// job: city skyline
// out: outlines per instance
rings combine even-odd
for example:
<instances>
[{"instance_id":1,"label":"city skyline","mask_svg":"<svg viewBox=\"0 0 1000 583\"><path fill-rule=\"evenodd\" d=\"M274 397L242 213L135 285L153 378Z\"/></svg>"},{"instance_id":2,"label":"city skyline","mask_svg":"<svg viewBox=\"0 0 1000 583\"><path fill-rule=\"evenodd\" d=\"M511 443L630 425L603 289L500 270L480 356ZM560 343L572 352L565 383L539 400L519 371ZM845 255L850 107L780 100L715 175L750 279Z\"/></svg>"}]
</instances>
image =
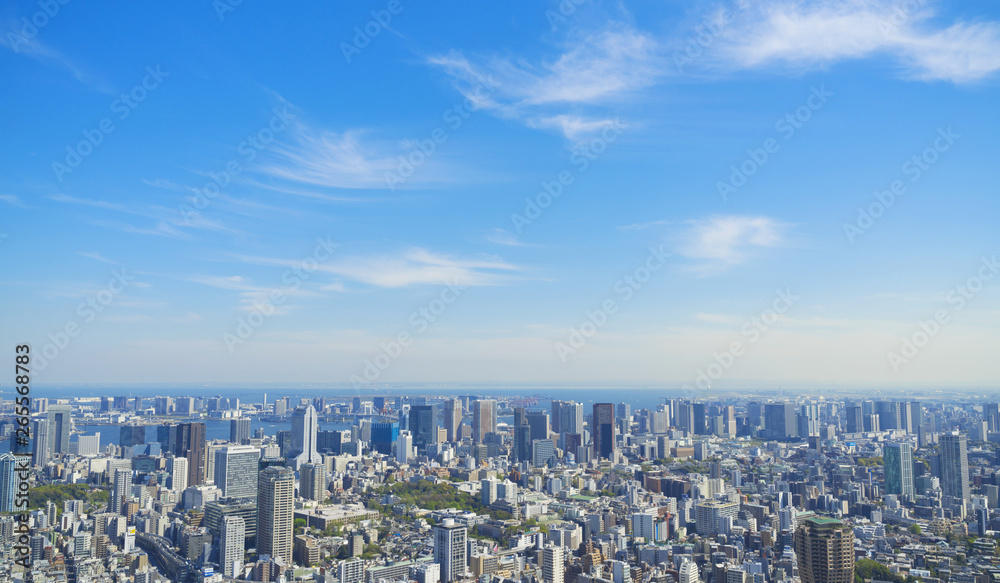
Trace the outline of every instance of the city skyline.
<instances>
[{"instance_id":1,"label":"city skyline","mask_svg":"<svg viewBox=\"0 0 1000 583\"><path fill-rule=\"evenodd\" d=\"M186 3L190 20L169 16L176 7L141 7L128 24L106 6L67 7L32 34L2 34L0 53L9 89L0 96L5 109L18 112L0 154L0 259L16 277L2 282L7 300L0 342L34 346L34 380L40 383L265 382L372 384L418 382L649 382L730 389L828 383L844 386L1000 387L991 347L1000 343L1000 289L993 170L1000 43L1000 7L927 2L910 11L890 3L762 0L723 7L580 3L567 15L559 4L401 6L384 30L367 7L318 8L241 5L231 11ZM129 43L128 51L79 40L95 26ZM279 55L260 49L261 28L289 43ZM11 9L12 24L33 16Z\"/></svg>"}]
</instances>

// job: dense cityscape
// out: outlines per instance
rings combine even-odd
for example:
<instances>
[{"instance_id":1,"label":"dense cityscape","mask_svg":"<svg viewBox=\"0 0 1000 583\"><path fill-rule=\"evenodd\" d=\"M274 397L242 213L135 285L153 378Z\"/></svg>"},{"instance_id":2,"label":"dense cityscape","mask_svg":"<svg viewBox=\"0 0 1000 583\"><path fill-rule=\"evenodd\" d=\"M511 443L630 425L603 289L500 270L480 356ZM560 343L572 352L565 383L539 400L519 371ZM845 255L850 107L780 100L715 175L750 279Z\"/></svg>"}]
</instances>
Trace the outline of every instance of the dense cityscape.
<instances>
[{"instance_id":1,"label":"dense cityscape","mask_svg":"<svg viewBox=\"0 0 1000 583\"><path fill-rule=\"evenodd\" d=\"M30 571L15 566L14 494L19 487L14 455L0 456L0 538L3 542L2 580L20 582L115 583L263 581L479 583L851 583L855 581L987 583L1000 575L997 452L1000 406L996 403L910 401L897 399L662 398L655 408L633 408L627 403L582 403L545 397L433 396L266 399L255 402L234 397L122 397L33 399L30 452ZM17 450L12 422L0 428Z\"/></svg>"}]
</instances>

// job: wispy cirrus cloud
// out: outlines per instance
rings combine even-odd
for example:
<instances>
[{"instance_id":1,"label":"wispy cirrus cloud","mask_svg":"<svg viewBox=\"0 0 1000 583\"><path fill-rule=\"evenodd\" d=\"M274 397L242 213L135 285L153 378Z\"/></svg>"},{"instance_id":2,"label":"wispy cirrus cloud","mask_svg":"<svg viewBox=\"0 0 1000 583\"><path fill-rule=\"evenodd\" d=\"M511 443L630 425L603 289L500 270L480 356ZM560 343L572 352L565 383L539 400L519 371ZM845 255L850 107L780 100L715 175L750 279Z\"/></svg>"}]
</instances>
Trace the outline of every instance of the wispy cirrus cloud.
<instances>
[{"instance_id":1,"label":"wispy cirrus cloud","mask_svg":"<svg viewBox=\"0 0 1000 583\"><path fill-rule=\"evenodd\" d=\"M720 271L730 266L741 263L748 259L753 252L761 248L776 247L784 244L784 235L788 225L771 217L727 215L711 217L707 219L687 221L687 229L678 235L677 254L696 261L695 270L704 275Z\"/></svg>"},{"instance_id":2,"label":"wispy cirrus cloud","mask_svg":"<svg viewBox=\"0 0 1000 583\"><path fill-rule=\"evenodd\" d=\"M115 261L111 260L105 257L97 252L91 252L77 251L76 254L81 256L87 258L106 263L115 265L119 265L122 263Z\"/></svg>"},{"instance_id":3,"label":"wispy cirrus cloud","mask_svg":"<svg viewBox=\"0 0 1000 583\"><path fill-rule=\"evenodd\" d=\"M931 1L918 3L880 0L821 1L775 0L753 3L720 38L717 56L723 66L729 68L752 69L775 65L801 70L822 67L841 61L885 56L895 61L904 77L923 81L975 82L1000 70L1000 23L993 21L957 21L944 26L939 25Z\"/></svg>"},{"instance_id":4,"label":"wispy cirrus cloud","mask_svg":"<svg viewBox=\"0 0 1000 583\"><path fill-rule=\"evenodd\" d=\"M360 255L328 260L317 267L317 271L334 275L345 280L381 288L397 288L421 285L443 285L456 282L465 286L494 286L508 284L520 279L523 268L506 262L495 256L478 256L470 258L458 258L420 248L411 248L395 254ZM297 261L277 258L237 256L238 260L251 264L293 267L298 265ZM342 291L344 287L335 285L334 291Z\"/></svg>"},{"instance_id":5,"label":"wispy cirrus cloud","mask_svg":"<svg viewBox=\"0 0 1000 583\"><path fill-rule=\"evenodd\" d=\"M500 228L495 228L487 234L486 238L490 242L501 245L518 247L531 245L521 242L516 235Z\"/></svg>"},{"instance_id":6,"label":"wispy cirrus cloud","mask_svg":"<svg viewBox=\"0 0 1000 583\"><path fill-rule=\"evenodd\" d=\"M185 229L198 229L238 236L242 232L224 226L221 222L198 215L186 221L181 219L168 209L154 205L141 205L125 204L95 199L83 198L62 194L57 194L47 197L51 200L65 204L83 206L141 217L151 220L152 224L138 225L127 222L102 218L88 220L92 225L120 230L129 233L173 238L185 240L192 238Z\"/></svg>"},{"instance_id":7,"label":"wispy cirrus cloud","mask_svg":"<svg viewBox=\"0 0 1000 583\"><path fill-rule=\"evenodd\" d=\"M444 70L453 80L457 89L478 107L503 118L517 120L532 128L558 130L569 139L574 140L609 126L614 123L607 107L652 84L662 75L662 68L658 66L658 43L650 36L624 24L613 24L602 30L580 36L567 44L557 58L548 62L532 63L523 58L483 57L470 57L458 51L431 57L427 62ZM491 87L489 92L477 90L485 85Z\"/></svg>"},{"instance_id":8,"label":"wispy cirrus cloud","mask_svg":"<svg viewBox=\"0 0 1000 583\"><path fill-rule=\"evenodd\" d=\"M246 180L251 185L297 196L340 202L372 202L370 197L346 197L340 194L329 194L328 189L386 190L395 188L400 181L391 180L393 176L405 176L405 186L417 187L455 182L461 174L457 169L449 167L439 154L433 156L423 151L419 142L411 139L382 139L375 136L373 131L357 128L338 131L309 125L297 120L288 133L290 138L265 152L254 173L269 180ZM415 151L419 156L418 162L413 162Z\"/></svg>"},{"instance_id":9,"label":"wispy cirrus cloud","mask_svg":"<svg viewBox=\"0 0 1000 583\"><path fill-rule=\"evenodd\" d=\"M365 132L361 130L352 130L337 132L310 127L297 121L291 131L292 138L291 143L280 144L274 148L274 155L270 157L257 168L258 172L278 179L326 188L349 189L386 188L385 174L396 169L398 158L388 153L388 146L366 138Z\"/></svg>"},{"instance_id":10,"label":"wispy cirrus cloud","mask_svg":"<svg viewBox=\"0 0 1000 583\"><path fill-rule=\"evenodd\" d=\"M115 95L114 89L105 82L87 71L71 59L67 57L57 50L40 42L37 38L28 38L21 34L14 32L0 35L0 45L16 53L33 59L42 63L64 69L70 73L76 80L96 91L109 95Z\"/></svg>"},{"instance_id":11,"label":"wispy cirrus cloud","mask_svg":"<svg viewBox=\"0 0 1000 583\"><path fill-rule=\"evenodd\" d=\"M0 201L15 207L24 208L30 208L22 202L18 196L14 195L10 195L0 194Z\"/></svg>"}]
</instances>

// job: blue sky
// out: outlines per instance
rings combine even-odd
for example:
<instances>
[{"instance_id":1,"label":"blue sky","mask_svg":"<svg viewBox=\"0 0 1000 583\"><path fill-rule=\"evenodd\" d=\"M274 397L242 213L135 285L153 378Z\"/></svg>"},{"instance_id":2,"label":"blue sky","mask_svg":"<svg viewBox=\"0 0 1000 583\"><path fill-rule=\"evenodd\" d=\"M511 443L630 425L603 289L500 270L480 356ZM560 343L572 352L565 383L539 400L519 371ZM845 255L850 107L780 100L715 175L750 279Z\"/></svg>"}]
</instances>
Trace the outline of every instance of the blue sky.
<instances>
[{"instance_id":1,"label":"blue sky","mask_svg":"<svg viewBox=\"0 0 1000 583\"><path fill-rule=\"evenodd\" d=\"M29 342L38 356L36 383L532 381L647 381L668 386L943 386L996 387L995 347L1000 343L1000 281L990 260L1000 252L996 182L1000 8L987 2L942 3L743 1L733 3L599 2L424 3L403 0L286 6L260 3L182 2L134 9L78 3L8 5L0 15L4 139L0 141L0 252L4 346ZM877 218L858 217L873 205Z\"/></svg>"}]
</instances>

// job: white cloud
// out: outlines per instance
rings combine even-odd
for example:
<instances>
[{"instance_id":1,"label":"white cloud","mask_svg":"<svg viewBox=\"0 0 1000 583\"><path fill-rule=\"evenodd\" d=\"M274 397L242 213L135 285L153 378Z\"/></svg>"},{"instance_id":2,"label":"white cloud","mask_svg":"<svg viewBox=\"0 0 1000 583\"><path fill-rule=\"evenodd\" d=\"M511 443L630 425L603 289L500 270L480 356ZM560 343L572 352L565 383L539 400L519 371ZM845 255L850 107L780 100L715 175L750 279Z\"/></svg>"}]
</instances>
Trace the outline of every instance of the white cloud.
<instances>
[{"instance_id":1,"label":"white cloud","mask_svg":"<svg viewBox=\"0 0 1000 583\"><path fill-rule=\"evenodd\" d=\"M456 258L419 248L412 248L395 255L357 256L334 259L319 264L317 271L336 275L347 280L383 288L394 288L418 285L444 285L455 282L464 286L490 286L507 284L515 280L514 274L522 270L518 267L493 256L483 256L465 259ZM292 267L299 263L291 260L259 257L238 256L239 260L253 264Z\"/></svg>"},{"instance_id":2,"label":"white cloud","mask_svg":"<svg viewBox=\"0 0 1000 583\"><path fill-rule=\"evenodd\" d=\"M526 246L528 245L518 240L516 235L500 228L494 228L487 236L487 240L493 243L508 246Z\"/></svg>"},{"instance_id":3,"label":"white cloud","mask_svg":"<svg viewBox=\"0 0 1000 583\"><path fill-rule=\"evenodd\" d=\"M25 205L24 205L16 195L0 195L0 201L9 204L13 206L24 208L29 208Z\"/></svg>"},{"instance_id":4,"label":"white cloud","mask_svg":"<svg viewBox=\"0 0 1000 583\"><path fill-rule=\"evenodd\" d=\"M66 69L78 81L99 92L109 95L116 95L114 89L79 66L72 60L55 49L40 42L35 38L30 39L16 32L11 32L0 35L0 45L5 47L16 53L24 55L37 61Z\"/></svg>"},{"instance_id":5,"label":"white cloud","mask_svg":"<svg viewBox=\"0 0 1000 583\"><path fill-rule=\"evenodd\" d=\"M128 233L158 236L187 240L191 238L184 228L205 230L234 235L243 235L240 231L226 227L221 222L209 219L198 213L185 220L174 210L154 205L128 205L100 200L80 198L58 193L47 198L62 203L92 207L141 217L152 220L155 224L151 226L138 226L120 221L97 219L88 221L93 225L120 230Z\"/></svg>"},{"instance_id":6,"label":"white cloud","mask_svg":"<svg viewBox=\"0 0 1000 583\"><path fill-rule=\"evenodd\" d=\"M682 256L701 261L698 270L706 273L719 270L731 265L742 263L753 249L780 246L783 242L783 234L788 225L769 217L728 215L711 217L705 220L696 220L688 221L689 228L681 235L677 251Z\"/></svg>"},{"instance_id":7,"label":"white cloud","mask_svg":"<svg viewBox=\"0 0 1000 583\"><path fill-rule=\"evenodd\" d=\"M277 178L316 186L334 188L387 188L385 174L395 170L398 164L397 158L387 152L385 146L361 141L365 133L357 129L340 133L312 128L297 121L291 131L294 143L276 146L276 155L257 169L263 173Z\"/></svg>"},{"instance_id":8,"label":"white cloud","mask_svg":"<svg viewBox=\"0 0 1000 583\"><path fill-rule=\"evenodd\" d=\"M106 258L97 252L89 252L77 251L77 254L84 257L107 263L117 265L121 263Z\"/></svg>"},{"instance_id":9,"label":"white cloud","mask_svg":"<svg viewBox=\"0 0 1000 583\"><path fill-rule=\"evenodd\" d=\"M602 129L611 123L605 111L596 116L569 111L565 108L593 109L610 105L637 91L653 84L661 74L661 68L656 66L658 45L652 37L628 26L613 24L601 31L580 37L572 43L552 62L531 64L522 59L498 58L469 58L458 51L431 58L429 62L444 69L455 81L457 89L478 107L490 111L500 117L518 120L532 128L560 130L570 140Z\"/></svg>"},{"instance_id":10,"label":"white cloud","mask_svg":"<svg viewBox=\"0 0 1000 583\"><path fill-rule=\"evenodd\" d=\"M1000 22L955 22L945 27L936 26L931 20L936 14L927 2L924 7L910 8L915 4L879 0L821 1L776 0L759 2L745 13L737 13L732 24L720 38L719 54L726 64L740 68L753 68L776 64L802 69L822 67L843 60L887 56L897 60L906 77L922 80L943 80L959 83L977 81L1000 69Z\"/></svg>"}]
</instances>

